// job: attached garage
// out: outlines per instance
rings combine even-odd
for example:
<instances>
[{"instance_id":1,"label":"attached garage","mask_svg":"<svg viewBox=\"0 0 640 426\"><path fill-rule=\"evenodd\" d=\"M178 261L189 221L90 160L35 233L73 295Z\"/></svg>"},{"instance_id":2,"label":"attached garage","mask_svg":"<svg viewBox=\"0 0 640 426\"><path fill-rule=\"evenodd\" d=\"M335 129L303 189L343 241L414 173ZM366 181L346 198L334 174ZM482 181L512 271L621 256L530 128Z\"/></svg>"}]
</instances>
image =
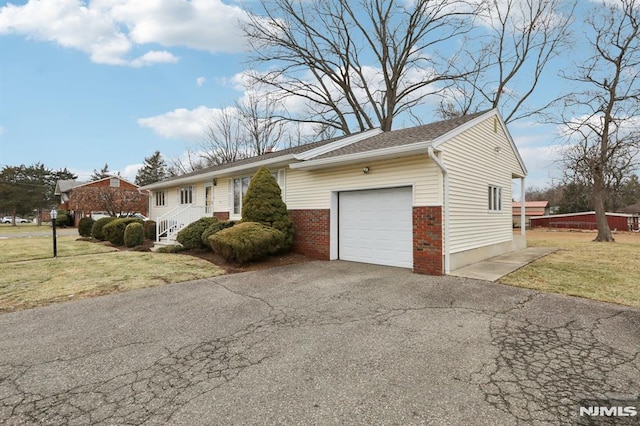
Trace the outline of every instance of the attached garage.
<instances>
[{"instance_id":1,"label":"attached garage","mask_svg":"<svg viewBox=\"0 0 640 426\"><path fill-rule=\"evenodd\" d=\"M411 187L378 189L340 192L338 199L338 257L343 260L409 268L413 268L413 247L412 206L413 196Z\"/></svg>"}]
</instances>

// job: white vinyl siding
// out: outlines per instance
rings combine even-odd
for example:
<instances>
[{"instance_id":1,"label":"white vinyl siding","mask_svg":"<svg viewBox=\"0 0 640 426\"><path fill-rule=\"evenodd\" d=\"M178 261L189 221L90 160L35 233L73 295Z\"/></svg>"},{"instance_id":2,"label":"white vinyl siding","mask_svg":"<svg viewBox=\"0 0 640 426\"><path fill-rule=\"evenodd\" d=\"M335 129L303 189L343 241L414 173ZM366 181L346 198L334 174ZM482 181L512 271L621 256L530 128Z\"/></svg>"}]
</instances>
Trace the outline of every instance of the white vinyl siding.
<instances>
[{"instance_id":1,"label":"white vinyl siding","mask_svg":"<svg viewBox=\"0 0 640 426\"><path fill-rule=\"evenodd\" d=\"M523 173L507 138L499 125L494 133L494 119L491 117L450 140L442 144L444 162L449 172L449 247L451 254L512 240L512 225L511 208L513 175L519 175ZM491 186L500 188L500 209L493 211L489 209L488 190Z\"/></svg>"},{"instance_id":2,"label":"white vinyl siding","mask_svg":"<svg viewBox=\"0 0 640 426\"><path fill-rule=\"evenodd\" d=\"M286 185L287 190L285 199L288 209L330 209L331 191L342 191L404 186L413 186L414 190L413 199L413 206L442 205L442 176L438 168L425 154L406 158L393 159L382 162L366 162L359 164L315 170L287 170ZM365 174L362 169L369 166L369 172Z\"/></svg>"}]
</instances>

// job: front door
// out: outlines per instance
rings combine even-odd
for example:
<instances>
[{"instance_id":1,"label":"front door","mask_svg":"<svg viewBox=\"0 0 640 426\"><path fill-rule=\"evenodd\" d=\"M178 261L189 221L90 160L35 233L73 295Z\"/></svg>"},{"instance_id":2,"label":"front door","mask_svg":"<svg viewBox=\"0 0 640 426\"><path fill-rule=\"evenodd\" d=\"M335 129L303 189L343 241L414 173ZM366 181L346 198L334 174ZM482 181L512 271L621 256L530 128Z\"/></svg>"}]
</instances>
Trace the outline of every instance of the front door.
<instances>
[{"instance_id":1,"label":"front door","mask_svg":"<svg viewBox=\"0 0 640 426\"><path fill-rule=\"evenodd\" d=\"M210 183L205 185L204 197L205 213L206 216L212 216L213 214L213 185Z\"/></svg>"}]
</instances>

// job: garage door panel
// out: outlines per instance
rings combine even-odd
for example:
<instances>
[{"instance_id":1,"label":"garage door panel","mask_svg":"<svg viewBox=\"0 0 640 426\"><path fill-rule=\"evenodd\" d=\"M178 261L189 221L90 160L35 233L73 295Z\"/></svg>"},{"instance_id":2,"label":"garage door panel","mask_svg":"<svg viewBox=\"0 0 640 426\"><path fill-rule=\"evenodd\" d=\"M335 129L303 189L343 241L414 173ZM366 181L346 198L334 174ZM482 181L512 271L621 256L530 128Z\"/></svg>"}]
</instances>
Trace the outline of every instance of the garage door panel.
<instances>
[{"instance_id":1,"label":"garage door panel","mask_svg":"<svg viewBox=\"0 0 640 426\"><path fill-rule=\"evenodd\" d=\"M412 237L412 187L403 187L375 190L342 192L339 196L339 257L344 260L404 267L412 267L413 260Z\"/></svg>"}]
</instances>

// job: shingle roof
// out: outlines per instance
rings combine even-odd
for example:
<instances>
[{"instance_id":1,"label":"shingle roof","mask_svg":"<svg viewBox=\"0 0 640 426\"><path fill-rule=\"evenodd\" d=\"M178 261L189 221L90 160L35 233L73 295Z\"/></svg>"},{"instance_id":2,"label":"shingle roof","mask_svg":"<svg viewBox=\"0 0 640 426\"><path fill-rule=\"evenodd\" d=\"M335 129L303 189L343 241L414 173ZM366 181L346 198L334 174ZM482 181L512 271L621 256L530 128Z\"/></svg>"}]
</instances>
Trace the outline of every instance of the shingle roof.
<instances>
[{"instance_id":1,"label":"shingle roof","mask_svg":"<svg viewBox=\"0 0 640 426\"><path fill-rule=\"evenodd\" d=\"M79 182L75 180L58 180L56 183L55 194L53 195L59 195L62 193L68 192L70 190L78 186L84 184L81 182Z\"/></svg>"},{"instance_id":2,"label":"shingle roof","mask_svg":"<svg viewBox=\"0 0 640 426\"><path fill-rule=\"evenodd\" d=\"M233 167L248 165L256 162L280 157L291 154L296 154L316 148L344 138L344 136L324 140L310 143L298 146L276 151L224 164L212 166L201 169L185 174L168 179L162 182L169 182L173 180L187 178L192 176L196 176L210 172L227 169Z\"/></svg>"},{"instance_id":3,"label":"shingle roof","mask_svg":"<svg viewBox=\"0 0 640 426\"><path fill-rule=\"evenodd\" d=\"M421 142L433 141L439 137L488 112L489 111L475 113L416 127L384 132L379 134L328 152L313 158L313 160L369 151ZM220 165L211 166L165 180L161 183L198 176L204 174L247 165L288 155L302 153L342 139L348 136L342 136L324 140L265 154Z\"/></svg>"},{"instance_id":4,"label":"shingle roof","mask_svg":"<svg viewBox=\"0 0 640 426\"><path fill-rule=\"evenodd\" d=\"M363 140L329 152L314 158L315 159L326 158L369 151L421 142L431 141L486 113L487 111L480 112L420 126L384 132Z\"/></svg>"}]
</instances>

